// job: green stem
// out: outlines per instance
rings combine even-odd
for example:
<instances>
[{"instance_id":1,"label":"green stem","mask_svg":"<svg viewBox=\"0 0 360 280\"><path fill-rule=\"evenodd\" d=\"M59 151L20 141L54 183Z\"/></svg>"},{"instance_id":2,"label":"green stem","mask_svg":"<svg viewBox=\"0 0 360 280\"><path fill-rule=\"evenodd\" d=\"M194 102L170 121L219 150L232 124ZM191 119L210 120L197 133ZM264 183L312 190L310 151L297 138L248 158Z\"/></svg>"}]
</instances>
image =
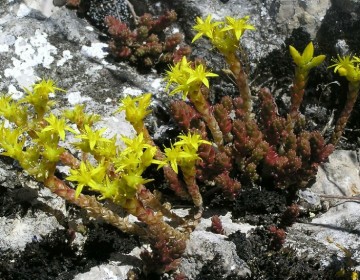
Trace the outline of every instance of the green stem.
<instances>
[{"instance_id":1,"label":"green stem","mask_svg":"<svg viewBox=\"0 0 360 280\"><path fill-rule=\"evenodd\" d=\"M199 223L203 213L203 199L198 186L196 182L196 176L195 178L196 172L195 163L190 166L181 166L181 169L183 173L184 180L187 186L188 190L188 191L191 196L195 206L197 207L197 211L194 215L193 217L193 221L189 221L188 225L193 229L195 228L198 223Z\"/></svg>"},{"instance_id":2,"label":"green stem","mask_svg":"<svg viewBox=\"0 0 360 280\"><path fill-rule=\"evenodd\" d=\"M78 198L75 198L75 190L69 187L61 180L54 176L50 176L45 180L44 184L54 193L61 197L67 201L80 207L86 210L90 216L96 218L100 218L124 232L126 233L139 235L140 236L145 236L146 232L143 228L131 223L126 219L119 216L110 210L104 207L97 201L95 197L86 195L80 194Z\"/></svg>"},{"instance_id":3,"label":"green stem","mask_svg":"<svg viewBox=\"0 0 360 280\"><path fill-rule=\"evenodd\" d=\"M290 115L292 118L296 118L296 117L299 113L299 109L303 100L305 89L307 82L308 73L301 73L299 69L295 69L295 76L293 82L293 84L291 90L291 102Z\"/></svg>"},{"instance_id":4,"label":"green stem","mask_svg":"<svg viewBox=\"0 0 360 280\"><path fill-rule=\"evenodd\" d=\"M236 54L232 53L227 53L225 57L225 59L229 66L235 78L241 97L242 98L244 103L243 108L245 112L250 113L252 109L251 94L249 85L248 81L248 77L242 66L240 61Z\"/></svg>"},{"instance_id":5,"label":"green stem","mask_svg":"<svg viewBox=\"0 0 360 280\"><path fill-rule=\"evenodd\" d=\"M190 101L192 102L196 109L200 114L207 125L212 135L214 142L218 147L220 150L223 146L223 135L215 118L211 111L209 103L207 101L201 91L200 89L199 91L195 92L191 92L188 96Z\"/></svg>"},{"instance_id":6,"label":"green stem","mask_svg":"<svg viewBox=\"0 0 360 280\"><path fill-rule=\"evenodd\" d=\"M177 175L175 171L167 164L163 168L164 175L166 178L169 184L170 189L174 191L177 196L185 200L189 200L190 198L189 194L188 193L180 180L179 180ZM155 153L155 158L158 160L163 160L166 158L162 151L159 148L154 142L149 133L148 129L143 125L143 127L136 132L138 133L142 132L147 143L157 148L156 155Z\"/></svg>"},{"instance_id":7,"label":"green stem","mask_svg":"<svg viewBox=\"0 0 360 280\"><path fill-rule=\"evenodd\" d=\"M129 205L124 207L127 212L137 217L139 220L147 225L149 239L152 251L152 254L157 254L164 258L164 263L157 263L158 266L160 266L160 271L169 266L178 264L178 260L183 254L186 248L186 241L188 238L188 232L183 233L177 230L164 221L161 213L156 213L151 209L144 206L143 203L138 200L134 199ZM158 246L160 241L163 245ZM150 268L154 270L154 267ZM169 261L172 263L167 263Z\"/></svg>"},{"instance_id":8,"label":"green stem","mask_svg":"<svg viewBox=\"0 0 360 280\"><path fill-rule=\"evenodd\" d=\"M335 126L335 127L330 143L334 145L334 146L337 144L341 137L354 106L358 96L360 86L360 82L355 82L357 83L349 83L349 90L348 90L346 103Z\"/></svg>"},{"instance_id":9,"label":"green stem","mask_svg":"<svg viewBox=\"0 0 360 280\"><path fill-rule=\"evenodd\" d=\"M145 207L149 207L154 210L161 213L172 221L178 223L176 224L181 225L185 223L184 219L177 215L169 209L162 205L157 197L151 192L143 186L141 186L138 191L137 193L139 198Z\"/></svg>"}]
</instances>

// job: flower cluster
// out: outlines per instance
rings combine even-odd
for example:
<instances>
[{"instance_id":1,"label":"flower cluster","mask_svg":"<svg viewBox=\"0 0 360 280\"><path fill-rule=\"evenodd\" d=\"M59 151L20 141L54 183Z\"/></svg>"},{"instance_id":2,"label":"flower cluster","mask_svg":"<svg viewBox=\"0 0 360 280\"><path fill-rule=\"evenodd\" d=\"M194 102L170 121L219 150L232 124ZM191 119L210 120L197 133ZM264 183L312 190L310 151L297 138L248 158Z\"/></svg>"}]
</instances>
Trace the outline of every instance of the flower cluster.
<instances>
[{"instance_id":1,"label":"flower cluster","mask_svg":"<svg viewBox=\"0 0 360 280\"><path fill-rule=\"evenodd\" d=\"M230 198L234 198L242 183L246 185L263 181L272 182L274 187L283 188L297 188L304 187L315 174L320 163L324 162L333 150L333 145L327 143L318 131L305 132L305 121L299 110L310 70L325 60L325 55L314 56L314 46L310 42L301 55L294 47L290 46L290 51L296 66L295 74L291 94L291 106L289 114L285 116L280 116L273 98L268 88L259 91L260 113L256 118L252 112L250 88L247 77L236 51L240 51L238 41L246 30L255 30L253 26L248 23L249 17L238 19L227 17L226 22L212 21L209 15L205 20L198 18L194 29L197 33L193 41L205 36L224 56L229 65L240 93L240 97L232 98L225 96L219 104L211 105L206 99L208 88L207 76L215 78L215 74L203 72L204 86L197 87L195 96L191 96L191 86L190 70L180 71L190 67L191 63L185 59L168 70L166 79L169 85L175 83L175 87L169 94L180 93L189 97L190 104L183 101L177 101L172 104L173 116L185 131L197 130L206 138L214 141L217 147L213 146L203 146L200 150L200 156L203 160L197 164L197 178L204 181L214 181Z\"/></svg>"},{"instance_id":2,"label":"flower cluster","mask_svg":"<svg viewBox=\"0 0 360 280\"><path fill-rule=\"evenodd\" d=\"M149 107L151 100L151 95L152 94L148 93L140 96L136 98L132 98L128 96L121 100L121 104L119 107L118 112L123 111L125 111L127 121L128 121L133 125L136 130L136 131L140 132L144 126L143 119L152 111L147 109Z\"/></svg>"},{"instance_id":3,"label":"flower cluster","mask_svg":"<svg viewBox=\"0 0 360 280\"><path fill-rule=\"evenodd\" d=\"M195 67L191 67L191 62L188 62L185 56L177 63L173 66L170 66L170 70L166 72L167 74L166 79L168 82L166 88L167 89L172 85L176 85L174 89L170 93L170 95L174 95L178 92L182 92L183 101L189 94L191 98L196 98L196 94L199 90L202 84L209 88L209 84L208 77L217 77L218 75L214 73L207 72L203 64L199 64Z\"/></svg>"},{"instance_id":4,"label":"flower cluster","mask_svg":"<svg viewBox=\"0 0 360 280\"><path fill-rule=\"evenodd\" d=\"M191 135L189 132L188 135L179 135L180 140L176 142L169 148L165 148L164 151L166 158L165 163L168 162L176 173L178 173L178 165L184 170L191 170L195 166L195 162L199 159L198 152L199 146L202 144L206 144L211 145L211 142L201 139L200 135L196 134Z\"/></svg>"},{"instance_id":5,"label":"flower cluster","mask_svg":"<svg viewBox=\"0 0 360 280\"><path fill-rule=\"evenodd\" d=\"M151 94L145 94L136 98L126 97L121 100L118 111L125 111L126 118L133 124L138 133L134 138L115 136L111 138L104 137L105 128L97 129L93 125L101 118L97 115L85 113L85 106L78 105L71 109L65 110L57 116L50 111L54 103L50 98L50 93L63 90L55 86L53 80L42 80L31 88L25 90L26 96L17 102L8 95L0 96L0 143L1 155L10 157L18 161L25 171L61 197L87 210L91 216L102 218L125 232L141 235L146 235L153 250L143 254L144 260L158 263L150 269L163 271L175 268L185 248L185 242L188 236L188 231L201 216L184 219L172 212L169 206L165 207L145 185L154 180L143 177L144 172L152 165L162 168L166 177L171 185L178 188L181 197L191 199L200 214L202 210L202 201L200 192L195 180L196 164L200 159L198 152L200 145L212 145L195 132L180 136L177 141L163 152L153 142L144 124L144 118L152 111L148 109L150 104ZM121 206L127 213L135 216L147 226L140 227L108 209L91 196L84 194L86 189L99 194L97 200L109 200ZM68 138L68 134L72 134L76 141L69 144L81 155L77 158L68 151L63 144ZM64 179L58 177L56 170L59 163L70 167L69 175ZM173 225L168 224L164 217L169 218ZM183 180L177 174L181 171Z\"/></svg>"},{"instance_id":6,"label":"flower cluster","mask_svg":"<svg viewBox=\"0 0 360 280\"><path fill-rule=\"evenodd\" d=\"M333 144L336 144L340 139L345 128L347 122L353 109L359 94L360 86L360 57L354 56L346 56L342 57L338 55L337 59L333 59L334 64L328 67L330 68L334 67L334 72L337 72L340 76L344 76L349 82L347 98L346 103L339 117L335 126L334 132L331 140Z\"/></svg>"},{"instance_id":7,"label":"flower cluster","mask_svg":"<svg viewBox=\"0 0 360 280\"><path fill-rule=\"evenodd\" d=\"M342 57L338 55L337 59L333 59L334 64L330 66L330 68L334 67L334 72L338 72L339 76L344 76L351 83L355 83L359 84L360 82L360 57L354 56L346 56Z\"/></svg>"},{"instance_id":8,"label":"flower cluster","mask_svg":"<svg viewBox=\"0 0 360 280\"><path fill-rule=\"evenodd\" d=\"M196 20L197 24L192 28L198 32L194 37L192 41L193 42L197 40L203 36L207 37L216 48L223 54L228 53L233 53L238 48L240 39L246 30L255 30L255 26L248 24L249 16L238 19L233 18L229 16L226 17L226 21L216 21L212 22L212 16L208 15L206 19L204 20L197 16Z\"/></svg>"}]
</instances>

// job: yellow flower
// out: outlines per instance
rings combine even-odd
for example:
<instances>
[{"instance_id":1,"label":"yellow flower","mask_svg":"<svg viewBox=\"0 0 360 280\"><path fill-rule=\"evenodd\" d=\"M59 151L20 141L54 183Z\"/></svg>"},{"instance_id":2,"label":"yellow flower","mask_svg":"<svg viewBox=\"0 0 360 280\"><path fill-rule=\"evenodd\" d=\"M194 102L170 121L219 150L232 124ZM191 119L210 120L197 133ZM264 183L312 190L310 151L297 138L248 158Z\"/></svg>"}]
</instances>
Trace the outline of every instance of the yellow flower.
<instances>
[{"instance_id":1,"label":"yellow flower","mask_svg":"<svg viewBox=\"0 0 360 280\"><path fill-rule=\"evenodd\" d=\"M335 62L335 64L329 66L329 68L334 67L334 73L338 72L340 76L346 76L347 72L347 70L354 67L353 61L352 60L350 56L346 56L342 57L339 55L337 55L337 59L332 59L333 62Z\"/></svg>"},{"instance_id":2,"label":"yellow flower","mask_svg":"<svg viewBox=\"0 0 360 280\"><path fill-rule=\"evenodd\" d=\"M122 177L122 179L124 179L128 187L129 186L131 188L136 190L139 185L142 185L148 182L153 181L153 179L145 179L141 176L136 174L127 174Z\"/></svg>"},{"instance_id":3,"label":"yellow flower","mask_svg":"<svg viewBox=\"0 0 360 280\"><path fill-rule=\"evenodd\" d=\"M209 82L207 78L210 77L215 77L219 75L206 71L205 67L201 64L197 65L194 69L190 67L190 63L187 61L185 55L181 61L174 66L170 68L170 71L167 71L167 77L164 79L168 80L167 88L172 84L176 84L175 88L170 92L170 95L173 95L179 92L182 92L182 98L185 100L188 94L192 92L197 92L202 84L209 88Z\"/></svg>"},{"instance_id":4,"label":"yellow flower","mask_svg":"<svg viewBox=\"0 0 360 280\"><path fill-rule=\"evenodd\" d=\"M9 95L4 95L0 97L0 115L19 126L25 125L27 122L27 118L28 114L27 109L25 106L21 106L18 102L14 101Z\"/></svg>"},{"instance_id":5,"label":"yellow flower","mask_svg":"<svg viewBox=\"0 0 360 280\"><path fill-rule=\"evenodd\" d=\"M170 70L167 70L165 80L167 80L166 90L168 90L169 86L173 83L181 84L188 79L189 74L186 69L191 69L190 65L192 63L187 61L186 56L183 56L180 62L176 63L174 66L170 66Z\"/></svg>"},{"instance_id":6,"label":"yellow flower","mask_svg":"<svg viewBox=\"0 0 360 280\"><path fill-rule=\"evenodd\" d=\"M178 138L182 139L173 144L175 145L173 146L180 146L178 145L184 146L188 146L188 147L197 151L200 145L202 144L206 144L211 145L211 142L201 139L201 137L200 135L196 133L192 134L189 131L188 135L179 135Z\"/></svg>"},{"instance_id":7,"label":"yellow flower","mask_svg":"<svg viewBox=\"0 0 360 280\"><path fill-rule=\"evenodd\" d=\"M77 104L74 108L70 110L66 110L63 112L63 116L73 123L77 124L78 129L80 130L84 129L84 125L92 126L94 123L100 120L100 116L96 114L86 114L84 111L85 105L81 105Z\"/></svg>"},{"instance_id":8,"label":"yellow flower","mask_svg":"<svg viewBox=\"0 0 360 280\"><path fill-rule=\"evenodd\" d=\"M199 158L198 153L197 154L198 149L201 144L212 144L208 141L201 139L200 135L195 133L191 134L189 131L188 135L179 135L180 140L172 144L170 148L165 148L164 151L166 158L165 162L170 164L170 165L175 172L178 173L178 167L179 165L182 169L191 167L190 168L194 167L195 163ZM162 166L164 164L158 163Z\"/></svg>"},{"instance_id":9,"label":"yellow flower","mask_svg":"<svg viewBox=\"0 0 360 280\"><path fill-rule=\"evenodd\" d=\"M295 64L302 70L306 72L309 72L311 68L313 68L319 65L324 61L325 57L325 55L321 55L314 57L313 58L314 50L313 44L311 41L306 47L301 55L293 46L289 46L289 50Z\"/></svg>"},{"instance_id":10,"label":"yellow flower","mask_svg":"<svg viewBox=\"0 0 360 280\"><path fill-rule=\"evenodd\" d=\"M0 147L5 150L4 152L0 153L2 155L10 157L19 160L22 156L22 152L25 141L25 137L22 134L22 132L20 128L11 129L7 128L5 128L3 122L0 128Z\"/></svg>"},{"instance_id":11,"label":"yellow flower","mask_svg":"<svg viewBox=\"0 0 360 280\"><path fill-rule=\"evenodd\" d=\"M65 130L70 131L74 133L76 133L76 131L66 125L65 119L59 119L53 114L52 113L49 117L45 118L44 118L48 123L48 125L44 128L43 128L42 132L51 131L52 131L59 135L60 139L63 140L65 139Z\"/></svg>"},{"instance_id":12,"label":"yellow flower","mask_svg":"<svg viewBox=\"0 0 360 280\"><path fill-rule=\"evenodd\" d=\"M66 92L63 89L56 87L55 82L52 80L51 79L47 80L42 79L40 82L36 83L33 87L33 92L41 96L46 96L50 93L55 93L55 91L59 91Z\"/></svg>"},{"instance_id":13,"label":"yellow flower","mask_svg":"<svg viewBox=\"0 0 360 280\"><path fill-rule=\"evenodd\" d=\"M353 55L352 60L354 63L360 63L360 57L354 56Z\"/></svg>"},{"instance_id":14,"label":"yellow flower","mask_svg":"<svg viewBox=\"0 0 360 280\"><path fill-rule=\"evenodd\" d=\"M77 182L77 186L75 194L76 199L77 198L81 192L84 186L86 186L90 187L90 188L98 191L105 176L106 172L106 168L102 162L95 168L94 168L90 163L81 161L79 169L71 169L70 172L71 175L66 178L69 181L75 181Z\"/></svg>"},{"instance_id":15,"label":"yellow flower","mask_svg":"<svg viewBox=\"0 0 360 280\"><path fill-rule=\"evenodd\" d=\"M120 186L120 180L117 178L112 180L106 175L102 185L99 189L98 191L99 191L101 195L99 198L100 200L110 198L108 199L113 199L118 196L118 194Z\"/></svg>"},{"instance_id":16,"label":"yellow flower","mask_svg":"<svg viewBox=\"0 0 360 280\"><path fill-rule=\"evenodd\" d=\"M166 148L164 149L164 153L166 157L167 161L175 172L178 173L178 163L182 158L182 151L180 146L176 146L174 147L171 143L171 147L170 148Z\"/></svg>"},{"instance_id":17,"label":"yellow flower","mask_svg":"<svg viewBox=\"0 0 360 280\"><path fill-rule=\"evenodd\" d=\"M108 160L110 160L116 157L118 148L116 144L116 138L114 135L114 137L110 139L109 138L110 142L98 141L95 147L94 152L93 154L96 155L103 157Z\"/></svg>"},{"instance_id":18,"label":"yellow flower","mask_svg":"<svg viewBox=\"0 0 360 280\"><path fill-rule=\"evenodd\" d=\"M116 159L114 163L116 168L116 172L126 172L130 171L135 172L138 168L141 162L141 161L138 155L136 154L131 153L129 154L121 154L119 158Z\"/></svg>"},{"instance_id":19,"label":"yellow flower","mask_svg":"<svg viewBox=\"0 0 360 280\"><path fill-rule=\"evenodd\" d=\"M196 40L205 35L206 36L211 39L213 38L213 32L215 27L223 23L221 22L211 22L212 18L212 15L208 15L204 22L204 20L202 18L198 17L196 19L197 24L192 28L198 32L193 39L192 42L196 41Z\"/></svg>"},{"instance_id":20,"label":"yellow flower","mask_svg":"<svg viewBox=\"0 0 360 280\"><path fill-rule=\"evenodd\" d=\"M141 156L141 165L144 169L149 166L153 163L157 163L158 162L154 160L154 157L157 151L157 148L153 146L149 146L151 147L146 148L142 155Z\"/></svg>"},{"instance_id":21,"label":"yellow flower","mask_svg":"<svg viewBox=\"0 0 360 280\"><path fill-rule=\"evenodd\" d=\"M127 120L134 126L136 130L141 129L141 127L143 123L144 118L151 112L151 110L147 110L150 105L151 101L151 93L147 93L135 98L128 96L121 100L121 104L116 112L125 111L126 116L126 120Z\"/></svg>"},{"instance_id":22,"label":"yellow flower","mask_svg":"<svg viewBox=\"0 0 360 280\"><path fill-rule=\"evenodd\" d=\"M254 26L247 23L248 19L249 21L249 16L246 16L242 18L238 19L236 19L228 16L226 17L227 25L220 31L225 31L232 30L237 40L239 40L246 30L255 30L255 28Z\"/></svg>"},{"instance_id":23,"label":"yellow flower","mask_svg":"<svg viewBox=\"0 0 360 280\"><path fill-rule=\"evenodd\" d=\"M123 155L128 154L133 154L137 156L143 155L142 154L144 149L147 148L151 147L151 145L147 143L144 137L143 133L139 133L136 137L132 138L122 136L121 139L125 144L127 146L122 152Z\"/></svg>"},{"instance_id":24,"label":"yellow flower","mask_svg":"<svg viewBox=\"0 0 360 280\"><path fill-rule=\"evenodd\" d=\"M45 113L49 110L51 106L53 106L55 102L49 100L49 93L53 93L56 91L66 91L62 89L57 87L56 87L53 80L42 80L36 84L32 87L32 91L28 89L24 88L26 95L23 99L20 100L21 103L29 103L34 106L38 119L42 119Z\"/></svg>"},{"instance_id":25,"label":"yellow flower","mask_svg":"<svg viewBox=\"0 0 360 280\"><path fill-rule=\"evenodd\" d=\"M81 148L86 152L88 152L93 151L95 147L98 142L106 142L110 143L112 141L109 139L101 137L101 136L107 128L103 128L99 130L94 131L92 128L85 124L84 129L85 131L81 134L76 136L76 138L82 139L83 141L79 143L75 143L75 145Z\"/></svg>"},{"instance_id":26,"label":"yellow flower","mask_svg":"<svg viewBox=\"0 0 360 280\"><path fill-rule=\"evenodd\" d=\"M45 144L44 147L42 154L49 162L58 162L61 154L65 151L65 149L56 145L53 145Z\"/></svg>"},{"instance_id":27,"label":"yellow flower","mask_svg":"<svg viewBox=\"0 0 360 280\"><path fill-rule=\"evenodd\" d=\"M145 170L149 166L153 163L158 164L160 162L153 159L156 153L157 148L148 144L144 138L143 133L140 133L138 136L132 139L127 137L121 137L122 140L127 146L120 154L116 159L114 163L116 168L116 172L130 172L134 174L141 175Z\"/></svg>"},{"instance_id":28,"label":"yellow flower","mask_svg":"<svg viewBox=\"0 0 360 280\"><path fill-rule=\"evenodd\" d=\"M330 68L334 67L334 72L338 72L339 75L342 76L346 77L348 81L352 83L356 83L360 81L360 70L359 68L360 60L358 57L354 56L355 57L347 56L340 57L338 54L337 59L332 59L332 61L336 63L328 67Z\"/></svg>"},{"instance_id":29,"label":"yellow flower","mask_svg":"<svg viewBox=\"0 0 360 280\"><path fill-rule=\"evenodd\" d=\"M233 36L227 32L222 31L220 28L216 28L213 33L213 37L212 44L223 54L233 53L238 49L239 45L238 39L237 41L235 37L236 36Z\"/></svg>"},{"instance_id":30,"label":"yellow flower","mask_svg":"<svg viewBox=\"0 0 360 280\"><path fill-rule=\"evenodd\" d=\"M218 75L214 73L208 72L206 72L205 67L201 64L200 64L194 69L189 68L187 71L188 71L190 75L186 82L187 85L192 84L199 82L204 84L208 89L209 87L209 82L207 78L208 77L217 77Z\"/></svg>"}]
</instances>

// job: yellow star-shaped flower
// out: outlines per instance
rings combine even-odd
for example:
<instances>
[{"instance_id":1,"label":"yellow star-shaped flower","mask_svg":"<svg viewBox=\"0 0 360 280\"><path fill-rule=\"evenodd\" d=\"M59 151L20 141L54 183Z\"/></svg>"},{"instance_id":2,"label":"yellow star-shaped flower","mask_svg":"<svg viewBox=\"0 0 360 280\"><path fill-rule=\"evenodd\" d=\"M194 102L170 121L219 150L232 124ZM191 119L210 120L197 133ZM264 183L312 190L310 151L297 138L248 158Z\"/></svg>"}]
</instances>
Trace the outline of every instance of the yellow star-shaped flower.
<instances>
[{"instance_id":1,"label":"yellow star-shaped flower","mask_svg":"<svg viewBox=\"0 0 360 280\"><path fill-rule=\"evenodd\" d=\"M197 24L192 28L198 32L193 39L192 42L196 41L196 40L205 35L206 36L210 39L214 38L213 37L213 34L214 28L222 23L223 22L211 22L212 18L212 15L208 15L204 22L204 20L202 18L198 17L196 19Z\"/></svg>"}]
</instances>

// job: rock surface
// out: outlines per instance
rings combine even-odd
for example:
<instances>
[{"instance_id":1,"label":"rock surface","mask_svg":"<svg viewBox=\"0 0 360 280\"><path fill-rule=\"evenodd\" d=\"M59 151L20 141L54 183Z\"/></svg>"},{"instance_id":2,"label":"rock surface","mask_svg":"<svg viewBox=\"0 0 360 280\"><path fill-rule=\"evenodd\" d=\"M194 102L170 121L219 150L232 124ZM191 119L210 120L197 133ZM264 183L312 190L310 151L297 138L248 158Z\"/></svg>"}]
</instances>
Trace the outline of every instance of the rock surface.
<instances>
[{"instance_id":1,"label":"rock surface","mask_svg":"<svg viewBox=\"0 0 360 280\"><path fill-rule=\"evenodd\" d=\"M324 164L319 170L316 182L309 190L319 199L314 199L312 206L317 205L322 200L327 205L328 211L315 217L310 223L297 223L291 227L287 236L287 243L290 247L294 247L299 254L305 257L317 255L322 255L322 260L327 265L334 261L334 255L337 260L345 257L345 252L339 248L336 244L340 245L351 252L351 258L354 263L360 263L360 242L359 233L360 227L358 222L360 218L360 205L358 201L352 201L352 197L359 199L360 187L360 164L357 152L338 150L333 153L329 158L329 162ZM360 266L356 266L356 270L360 271ZM311 207L308 209L316 209L316 207Z\"/></svg>"}]
</instances>

